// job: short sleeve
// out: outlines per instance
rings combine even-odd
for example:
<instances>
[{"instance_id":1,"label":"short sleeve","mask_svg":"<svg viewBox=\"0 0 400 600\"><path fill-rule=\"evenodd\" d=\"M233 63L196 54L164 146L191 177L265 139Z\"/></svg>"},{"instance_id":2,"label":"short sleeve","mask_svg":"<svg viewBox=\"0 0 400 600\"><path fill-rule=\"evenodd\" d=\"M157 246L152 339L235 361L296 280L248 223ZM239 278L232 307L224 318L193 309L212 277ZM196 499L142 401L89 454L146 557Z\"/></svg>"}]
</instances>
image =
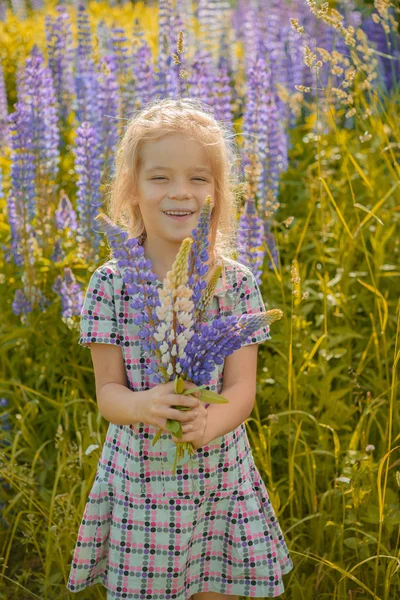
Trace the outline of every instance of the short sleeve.
<instances>
[{"instance_id":1,"label":"short sleeve","mask_svg":"<svg viewBox=\"0 0 400 600\"><path fill-rule=\"evenodd\" d=\"M241 282L238 286L236 300L233 307L233 314L241 315L244 314L256 314L267 311L257 282L251 270L247 269L237 276L242 278ZM255 331L246 341L242 343L242 347L248 345L259 343L272 339L270 333L270 329L269 324Z\"/></svg>"},{"instance_id":2,"label":"short sleeve","mask_svg":"<svg viewBox=\"0 0 400 600\"><path fill-rule=\"evenodd\" d=\"M80 324L80 338L78 344L88 348L90 343L103 343L120 345L121 341L120 335L118 331L118 324L116 315L115 304L113 279L114 275L112 269L103 265L94 271L92 275L87 288L81 313Z\"/></svg>"}]
</instances>

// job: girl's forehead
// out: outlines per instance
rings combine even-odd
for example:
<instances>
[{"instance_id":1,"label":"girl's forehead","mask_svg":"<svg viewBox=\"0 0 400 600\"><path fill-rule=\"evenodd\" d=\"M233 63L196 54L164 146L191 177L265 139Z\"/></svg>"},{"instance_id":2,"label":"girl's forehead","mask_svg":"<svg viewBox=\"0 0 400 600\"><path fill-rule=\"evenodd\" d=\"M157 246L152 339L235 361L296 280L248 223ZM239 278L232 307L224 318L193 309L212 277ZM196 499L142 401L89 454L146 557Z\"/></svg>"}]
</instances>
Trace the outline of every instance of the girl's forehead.
<instances>
[{"instance_id":1,"label":"girl's forehead","mask_svg":"<svg viewBox=\"0 0 400 600\"><path fill-rule=\"evenodd\" d=\"M161 138L156 140L147 140L143 142L140 153L144 161L157 157L164 158L164 157L173 159L175 156L179 156L181 160L187 158L188 161L194 156L203 158L203 160L208 161L208 157L206 149L199 141L180 135L166 135Z\"/></svg>"}]
</instances>

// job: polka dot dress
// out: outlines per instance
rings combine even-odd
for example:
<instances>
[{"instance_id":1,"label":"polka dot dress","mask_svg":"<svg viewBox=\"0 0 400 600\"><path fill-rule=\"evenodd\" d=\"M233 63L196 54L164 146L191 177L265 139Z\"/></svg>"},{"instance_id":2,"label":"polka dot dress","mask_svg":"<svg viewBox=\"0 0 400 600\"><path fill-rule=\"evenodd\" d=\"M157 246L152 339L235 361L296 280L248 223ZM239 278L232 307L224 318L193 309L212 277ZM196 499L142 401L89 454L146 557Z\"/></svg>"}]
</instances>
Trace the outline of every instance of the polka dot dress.
<instances>
[{"instance_id":1,"label":"polka dot dress","mask_svg":"<svg viewBox=\"0 0 400 600\"><path fill-rule=\"evenodd\" d=\"M251 597L276 597L284 592L282 576L293 568L287 545L270 501L267 490L255 465L244 423L231 432L214 440L190 457L186 454L178 463L176 474L172 474L175 444L168 434L163 434L153 448L152 441L157 432L153 426L143 423L122 426L110 423L92 488L87 500L74 551L67 588L74 593L99 583L107 589L107 599L188 600L195 593L208 592ZM148 389L153 385L147 371L150 359L141 350L137 327L133 322L134 316L117 261L113 259L96 269L89 282L82 311L80 344L88 347L92 342L118 345L122 351L129 387L133 391ZM265 307L257 282L249 269L236 261L224 257L224 266L213 297L210 314L223 316L264 311ZM223 365L216 365L209 387L220 394L223 384ZM262 327L246 340L246 345L271 339L268 327ZM152 285L163 286L157 279Z\"/></svg>"}]
</instances>

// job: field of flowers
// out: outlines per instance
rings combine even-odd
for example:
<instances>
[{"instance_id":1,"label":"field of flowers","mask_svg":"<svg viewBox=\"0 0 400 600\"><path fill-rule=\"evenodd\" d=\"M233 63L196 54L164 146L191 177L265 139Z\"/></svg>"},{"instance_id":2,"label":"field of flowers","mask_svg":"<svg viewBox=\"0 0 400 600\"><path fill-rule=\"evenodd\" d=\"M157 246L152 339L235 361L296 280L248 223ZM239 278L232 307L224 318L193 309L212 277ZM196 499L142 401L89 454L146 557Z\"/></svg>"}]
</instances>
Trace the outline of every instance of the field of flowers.
<instances>
[{"instance_id":1,"label":"field of flowers","mask_svg":"<svg viewBox=\"0 0 400 600\"><path fill-rule=\"evenodd\" d=\"M91 272L108 258L108 247L93 219L107 208L107 193L113 174L113 152L127 119L151 99L194 96L212 105L216 118L230 125L240 150L241 183L237 188L242 207L238 219L239 246L236 259L249 266L259 281L266 307L281 307L284 317L271 327L272 340L259 346L257 403L246 425L253 453L288 543L295 567L285 578L285 600L395 600L400 598L400 423L398 370L400 353L400 165L400 47L398 2L238 0L162 0L158 2L56 2L0 0L0 306L0 379L0 597L9 600L73 598L66 587L73 547L108 425L97 409L90 352L78 345L80 309ZM79 594L81 599L105 598L105 589L97 586Z\"/></svg>"}]
</instances>

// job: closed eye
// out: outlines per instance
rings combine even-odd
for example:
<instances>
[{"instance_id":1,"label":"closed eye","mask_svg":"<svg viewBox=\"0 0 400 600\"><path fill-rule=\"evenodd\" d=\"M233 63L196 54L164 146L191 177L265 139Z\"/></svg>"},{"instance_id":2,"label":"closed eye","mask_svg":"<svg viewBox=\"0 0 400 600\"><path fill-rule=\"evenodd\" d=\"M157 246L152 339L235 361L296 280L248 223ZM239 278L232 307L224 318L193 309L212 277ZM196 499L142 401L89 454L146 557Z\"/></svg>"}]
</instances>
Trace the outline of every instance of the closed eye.
<instances>
[{"instance_id":1,"label":"closed eye","mask_svg":"<svg viewBox=\"0 0 400 600\"><path fill-rule=\"evenodd\" d=\"M155 180L166 179L165 177L154 177L156 178L152 178L151 180ZM206 182L207 180L200 178L192 178L195 179Z\"/></svg>"}]
</instances>

